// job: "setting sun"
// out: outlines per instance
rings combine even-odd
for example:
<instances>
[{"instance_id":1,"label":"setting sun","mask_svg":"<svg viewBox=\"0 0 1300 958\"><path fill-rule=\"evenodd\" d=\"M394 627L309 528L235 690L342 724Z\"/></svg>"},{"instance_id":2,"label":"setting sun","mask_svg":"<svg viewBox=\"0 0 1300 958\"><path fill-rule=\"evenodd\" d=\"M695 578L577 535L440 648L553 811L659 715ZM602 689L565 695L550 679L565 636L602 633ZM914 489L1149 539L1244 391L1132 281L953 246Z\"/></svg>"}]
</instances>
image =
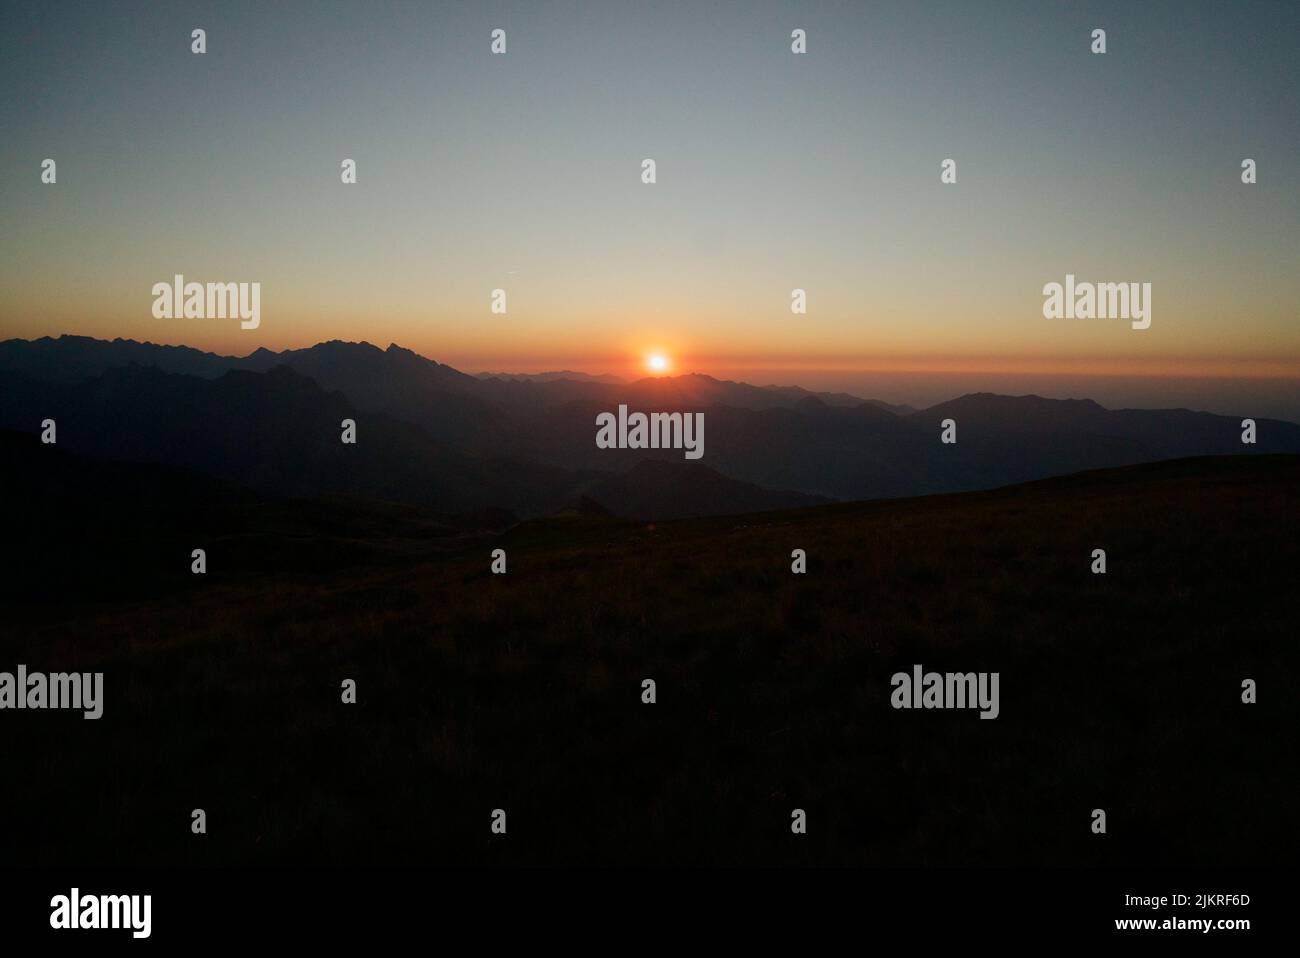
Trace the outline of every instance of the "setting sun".
<instances>
[{"instance_id":1,"label":"setting sun","mask_svg":"<svg viewBox=\"0 0 1300 958\"><path fill-rule=\"evenodd\" d=\"M667 356L661 353L653 353L646 358L645 365L651 372L658 373L662 373L667 372L670 366L670 362Z\"/></svg>"}]
</instances>

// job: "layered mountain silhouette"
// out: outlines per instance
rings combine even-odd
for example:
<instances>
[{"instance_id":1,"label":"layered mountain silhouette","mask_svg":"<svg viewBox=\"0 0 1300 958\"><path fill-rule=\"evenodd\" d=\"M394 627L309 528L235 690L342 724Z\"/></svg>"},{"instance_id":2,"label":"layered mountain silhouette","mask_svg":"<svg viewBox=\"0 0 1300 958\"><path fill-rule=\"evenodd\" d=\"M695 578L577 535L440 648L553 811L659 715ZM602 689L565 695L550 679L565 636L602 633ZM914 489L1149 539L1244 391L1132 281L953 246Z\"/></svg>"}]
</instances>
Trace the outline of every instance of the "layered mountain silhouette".
<instances>
[{"instance_id":1,"label":"layered mountain silhouette","mask_svg":"<svg viewBox=\"0 0 1300 958\"><path fill-rule=\"evenodd\" d=\"M400 347L332 341L304 349L226 357L190 348L65 336L0 342L0 427L34 435L45 418L57 421L59 449L84 456L185 468L269 497L301 497L344 494L409 503L450 515L496 508L522 517L552 513L584 500L621 517L650 519L783 509L827 501L975 490L1101 468L1204 455L1300 453L1300 425L1258 418L1256 445L1241 443L1241 418L1184 410L1108 410L1092 401L972 394L919 411L842 394L725 381L697 374L634 381L561 373L521 376L469 375ZM596 416L621 404L633 410L705 413L705 456L698 462L685 461L682 450L598 449L594 442ZM339 442L343 419L357 421L357 445ZM955 421L958 443L940 443L941 422Z\"/></svg>"}]
</instances>

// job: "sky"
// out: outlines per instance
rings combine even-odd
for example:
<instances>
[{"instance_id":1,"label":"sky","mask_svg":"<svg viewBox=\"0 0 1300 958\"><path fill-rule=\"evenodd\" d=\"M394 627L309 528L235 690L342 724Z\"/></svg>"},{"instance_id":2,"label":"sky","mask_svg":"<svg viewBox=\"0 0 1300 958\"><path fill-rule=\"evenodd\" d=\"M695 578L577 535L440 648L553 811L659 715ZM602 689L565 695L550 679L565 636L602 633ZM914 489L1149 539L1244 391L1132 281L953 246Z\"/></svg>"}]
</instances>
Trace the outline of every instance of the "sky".
<instances>
[{"instance_id":1,"label":"sky","mask_svg":"<svg viewBox=\"0 0 1300 958\"><path fill-rule=\"evenodd\" d=\"M28 338L66 333L184 344L236 355L339 339L399 344L465 370L636 372L651 351L671 357L671 370L827 387L893 385L895 402L942 394L953 383L1040 383L1043 394L1148 386L1191 402L1207 382L1252 384L1266 403L1300 406L1300 63L1300 5L1284 3L892 2L402 2L4 3L0 18L0 335ZM155 319L151 287L180 273L188 280L261 283L261 326L216 319ZM1046 320L1043 284L1078 280L1152 284L1152 327L1138 331L1122 320ZM1240 162L1257 160L1258 183L1241 184ZM806 289L807 314L791 313L791 289ZM357 184L340 183L342 159L357 161ZM492 289L507 290L507 314L490 312ZM492 29L506 30L506 55L489 52ZM57 184L40 182L43 158L57 160ZM207 30L207 53L190 53L193 28ZM806 30L808 53L790 52L792 29ZM1089 51L1095 27L1107 30L1107 53ZM941 162L956 160L957 183L940 183ZM655 159L657 183L641 183L642 159Z\"/></svg>"}]
</instances>

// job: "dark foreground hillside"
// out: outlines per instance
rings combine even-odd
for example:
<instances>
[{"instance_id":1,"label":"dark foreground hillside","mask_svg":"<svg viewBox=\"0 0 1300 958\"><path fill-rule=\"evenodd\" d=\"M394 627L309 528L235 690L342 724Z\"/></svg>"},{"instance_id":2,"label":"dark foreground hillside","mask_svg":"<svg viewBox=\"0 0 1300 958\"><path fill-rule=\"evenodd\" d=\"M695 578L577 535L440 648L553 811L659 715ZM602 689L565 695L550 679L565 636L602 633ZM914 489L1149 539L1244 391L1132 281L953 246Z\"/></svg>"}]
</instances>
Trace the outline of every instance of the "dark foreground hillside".
<instances>
[{"instance_id":1,"label":"dark foreground hillside","mask_svg":"<svg viewBox=\"0 0 1300 958\"><path fill-rule=\"evenodd\" d=\"M104 671L104 718L25 710L0 713L7 863L536 863L1145 864L1290 863L1296 847L1297 643L1300 632L1300 456L1182 460L1082 475L996 491L651 525L578 512L493 532L411 509L355 502L265 502L178 472L142 498L139 475L96 476L102 504L32 483L3 497L8 578L0 669ZM890 675L918 664L937 671L1000 671L1001 717L987 722L972 711L896 711L889 706ZM190 548L207 548L209 573L189 575ZM508 574L489 574L491 549L507 550ZM790 811L807 810L808 835L790 834ZM191 809L207 811L208 835L190 834ZM1259 704L1241 704L1242 679L1259 682ZM1109 573L1090 574L1092 549L1107 550ZM790 574L793 548L808 551L808 574ZM1107 810L1108 835L1090 833L1092 809ZM340 682L357 681L359 704L341 704ZM507 836L489 832L494 808L508 813ZM641 704L642 679L658 682L658 704Z\"/></svg>"}]
</instances>

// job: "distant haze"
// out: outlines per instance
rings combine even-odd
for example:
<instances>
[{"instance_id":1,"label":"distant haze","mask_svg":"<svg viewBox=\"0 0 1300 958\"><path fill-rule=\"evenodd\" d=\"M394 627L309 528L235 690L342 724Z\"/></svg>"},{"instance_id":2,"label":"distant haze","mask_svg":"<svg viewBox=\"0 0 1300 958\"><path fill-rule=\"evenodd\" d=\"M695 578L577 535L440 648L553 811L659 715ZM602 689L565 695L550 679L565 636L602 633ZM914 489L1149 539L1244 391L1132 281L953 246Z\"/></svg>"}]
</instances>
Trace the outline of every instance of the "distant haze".
<instances>
[{"instance_id":1,"label":"distant haze","mask_svg":"<svg viewBox=\"0 0 1300 958\"><path fill-rule=\"evenodd\" d=\"M992 372L860 372L801 370L733 370L717 375L758 384L797 384L816 391L842 392L922 408L968 393L983 391L1012 395L1035 394L1050 398L1090 398L1108 408L1185 408L1243 417L1272 417L1300 423L1300 378L1219 378L1053 375Z\"/></svg>"}]
</instances>

